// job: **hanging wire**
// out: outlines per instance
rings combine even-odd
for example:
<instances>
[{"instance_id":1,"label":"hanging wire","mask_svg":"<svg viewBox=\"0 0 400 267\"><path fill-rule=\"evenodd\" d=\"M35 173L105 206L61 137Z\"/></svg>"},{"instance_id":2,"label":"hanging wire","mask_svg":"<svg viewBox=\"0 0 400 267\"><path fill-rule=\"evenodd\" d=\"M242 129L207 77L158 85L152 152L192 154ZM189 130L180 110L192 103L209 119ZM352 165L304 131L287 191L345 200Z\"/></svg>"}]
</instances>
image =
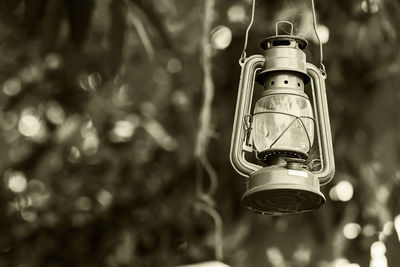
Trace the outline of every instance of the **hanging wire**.
<instances>
[{"instance_id":1,"label":"hanging wire","mask_svg":"<svg viewBox=\"0 0 400 267\"><path fill-rule=\"evenodd\" d=\"M320 53L320 69L323 75L325 76L327 75L325 65L324 67L323 60L323 46L318 34L317 27L316 14L315 9L315 5L314 0L311 0L311 4L313 19L313 26L316 37L319 45Z\"/></svg>"},{"instance_id":2,"label":"hanging wire","mask_svg":"<svg viewBox=\"0 0 400 267\"><path fill-rule=\"evenodd\" d=\"M243 50L241 56L239 60L239 64L242 66L243 65L246 58L246 52L248 41L249 32L251 28L254 21L255 9L255 4L256 0L253 0L252 3L252 8L251 19L249 24L246 30L245 36L245 40Z\"/></svg>"}]
</instances>

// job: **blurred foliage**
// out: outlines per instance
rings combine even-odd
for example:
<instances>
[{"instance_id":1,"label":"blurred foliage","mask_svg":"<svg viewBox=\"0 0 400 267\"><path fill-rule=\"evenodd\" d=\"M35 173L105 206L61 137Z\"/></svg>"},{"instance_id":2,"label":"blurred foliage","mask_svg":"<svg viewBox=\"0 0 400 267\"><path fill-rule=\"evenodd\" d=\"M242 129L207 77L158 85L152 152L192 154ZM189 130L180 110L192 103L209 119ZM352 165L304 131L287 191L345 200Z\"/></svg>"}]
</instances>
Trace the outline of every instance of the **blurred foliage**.
<instances>
[{"instance_id":1,"label":"blurred foliage","mask_svg":"<svg viewBox=\"0 0 400 267\"><path fill-rule=\"evenodd\" d=\"M200 59L200 49L204 9L203 1L161 0L1 0L0 5L0 128L0 166L3 176L0 189L0 266L171 266L213 260L213 226L210 218L193 210L196 164L193 153L198 124L198 114L202 101L201 86L203 78ZM209 158L220 179L215 201L224 221L224 246L225 262L232 266L310 266L327 267L347 261L369 266L371 244L378 240L386 244L389 266L400 266L400 244L394 228L394 219L400 212L400 176L399 55L400 4L393 0L371 0L372 6L369 10L363 0L317 1L318 22L329 28L329 40L325 45L325 62L328 72L327 84L337 172L334 182L322 189L329 202L317 212L287 217L268 217L251 213L240 207L240 198L246 185L230 166L228 155L240 68L237 63L241 52L251 1L216 1L214 26L225 25L233 36L225 49L223 40L212 48L215 91L212 121L215 132L208 149ZM255 23L250 34L248 54L261 53L257 40L273 34L275 22L282 19L293 21L298 34L310 40L307 59L317 65L318 50L312 30L310 0L257 1ZM347 202L330 200L329 193L341 181L351 182L355 195ZM359 230L353 240L343 233L346 225Z\"/></svg>"}]
</instances>

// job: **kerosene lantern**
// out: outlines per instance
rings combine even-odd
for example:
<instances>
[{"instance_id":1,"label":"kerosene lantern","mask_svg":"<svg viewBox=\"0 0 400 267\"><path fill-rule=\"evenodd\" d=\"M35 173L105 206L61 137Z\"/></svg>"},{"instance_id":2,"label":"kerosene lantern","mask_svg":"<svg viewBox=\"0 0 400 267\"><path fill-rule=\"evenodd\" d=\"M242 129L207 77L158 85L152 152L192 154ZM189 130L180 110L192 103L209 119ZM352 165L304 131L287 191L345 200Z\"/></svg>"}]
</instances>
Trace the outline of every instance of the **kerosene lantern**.
<instances>
[{"instance_id":1,"label":"kerosene lantern","mask_svg":"<svg viewBox=\"0 0 400 267\"><path fill-rule=\"evenodd\" d=\"M307 41L301 37L293 35L293 25L289 22L278 22L276 26L276 35L262 40L261 46L265 51L265 55L254 55L245 59L242 66L233 130L230 155L231 162L236 171L243 176L247 177L247 189L242 198L242 204L250 210L264 214L277 215L300 213L317 209L325 203L325 197L320 191L320 185L328 184L334 174L334 162L329 118L325 85L325 74L313 64L307 63L304 51L307 45ZM254 112L251 113L255 80L265 88L254 106ZM291 26L290 34L279 34L278 25L285 24Z\"/></svg>"}]
</instances>

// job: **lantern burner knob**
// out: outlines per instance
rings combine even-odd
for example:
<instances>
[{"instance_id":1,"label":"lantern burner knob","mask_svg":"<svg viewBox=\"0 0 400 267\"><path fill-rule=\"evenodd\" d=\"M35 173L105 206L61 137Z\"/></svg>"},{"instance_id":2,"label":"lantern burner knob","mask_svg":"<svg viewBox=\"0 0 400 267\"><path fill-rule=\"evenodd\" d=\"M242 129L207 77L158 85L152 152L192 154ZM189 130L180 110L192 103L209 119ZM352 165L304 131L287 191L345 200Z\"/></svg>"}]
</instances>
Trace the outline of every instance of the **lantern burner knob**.
<instances>
[{"instance_id":1,"label":"lantern burner knob","mask_svg":"<svg viewBox=\"0 0 400 267\"><path fill-rule=\"evenodd\" d=\"M289 169L296 170L301 170L305 168L306 166L304 165L306 161L305 159L295 158L286 158L287 166L285 166Z\"/></svg>"}]
</instances>

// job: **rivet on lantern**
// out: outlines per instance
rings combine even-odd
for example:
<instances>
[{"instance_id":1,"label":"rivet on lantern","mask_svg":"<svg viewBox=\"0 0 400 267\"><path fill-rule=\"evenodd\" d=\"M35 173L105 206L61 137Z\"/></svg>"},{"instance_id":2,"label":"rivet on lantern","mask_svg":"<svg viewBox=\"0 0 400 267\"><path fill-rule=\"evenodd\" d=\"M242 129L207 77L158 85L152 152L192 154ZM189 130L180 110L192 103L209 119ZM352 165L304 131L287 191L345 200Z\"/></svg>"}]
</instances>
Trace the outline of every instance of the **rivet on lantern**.
<instances>
[{"instance_id":1,"label":"rivet on lantern","mask_svg":"<svg viewBox=\"0 0 400 267\"><path fill-rule=\"evenodd\" d=\"M233 166L237 172L247 178L247 189L242 198L242 204L250 210L264 214L277 215L300 213L317 209L325 203L325 197L320 191L320 186L329 182L334 174L334 160L324 78L326 77L316 66L306 62L306 57L304 51L307 45L307 41L300 37L293 35L293 25L286 21L276 23L276 35L265 39L260 43L265 52L264 56L254 55L243 60L233 130L230 157ZM256 101L253 114L251 108L255 81L265 87L260 98ZM290 26L290 35L279 34L279 27L283 25ZM320 161L319 168L310 168L316 161ZM251 153L255 154L255 159L250 159ZM304 91L310 91L310 97Z\"/></svg>"}]
</instances>

